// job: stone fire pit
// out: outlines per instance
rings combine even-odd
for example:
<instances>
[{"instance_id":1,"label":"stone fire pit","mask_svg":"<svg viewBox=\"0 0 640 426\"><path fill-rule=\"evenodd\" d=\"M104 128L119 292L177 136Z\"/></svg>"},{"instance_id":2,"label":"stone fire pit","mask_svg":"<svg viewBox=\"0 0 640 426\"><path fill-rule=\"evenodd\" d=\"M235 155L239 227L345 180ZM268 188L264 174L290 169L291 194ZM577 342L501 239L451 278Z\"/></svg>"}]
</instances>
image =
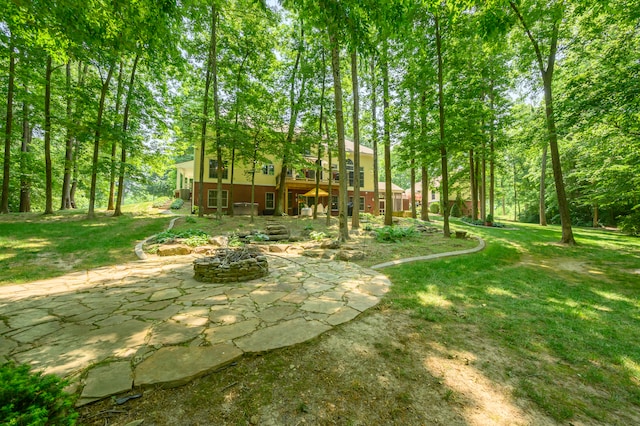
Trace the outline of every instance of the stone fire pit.
<instances>
[{"instance_id":1,"label":"stone fire pit","mask_svg":"<svg viewBox=\"0 0 640 426\"><path fill-rule=\"evenodd\" d=\"M262 277L268 275L268 265L266 257L262 253L256 249L250 248L225 248L223 249L216 249L213 255L198 259L193 262L194 268L194 277L197 281L221 283L246 281Z\"/></svg>"}]
</instances>

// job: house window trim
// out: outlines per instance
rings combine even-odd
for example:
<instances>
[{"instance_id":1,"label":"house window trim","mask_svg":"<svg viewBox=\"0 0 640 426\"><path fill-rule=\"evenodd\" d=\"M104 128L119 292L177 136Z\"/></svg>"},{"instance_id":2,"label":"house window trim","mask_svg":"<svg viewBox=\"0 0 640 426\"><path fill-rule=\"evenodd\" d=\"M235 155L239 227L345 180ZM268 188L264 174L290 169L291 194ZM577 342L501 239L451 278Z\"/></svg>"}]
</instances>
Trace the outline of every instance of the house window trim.
<instances>
[{"instance_id":1,"label":"house window trim","mask_svg":"<svg viewBox=\"0 0 640 426\"><path fill-rule=\"evenodd\" d=\"M275 209L275 192L266 192L265 195L265 209L270 210ZM273 197L271 206L270 207L268 199L267 197L270 193Z\"/></svg>"},{"instance_id":2,"label":"house window trim","mask_svg":"<svg viewBox=\"0 0 640 426\"><path fill-rule=\"evenodd\" d=\"M219 208L217 206L213 205L210 204L211 196L210 198L210 193L213 191L219 191L216 189L208 189L207 192L207 208L215 209ZM223 196L223 206L220 208L228 208L228 190L222 190ZM217 195L216 193L216 198L214 199L217 199ZM225 194L226 192L226 196L225 198Z\"/></svg>"},{"instance_id":3,"label":"house window trim","mask_svg":"<svg viewBox=\"0 0 640 426\"><path fill-rule=\"evenodd\" d=\"M209 162L209 179L217 179L217 168L214 167L215 163L217 163L217 159L211 159L210 157ZM223 175L222 178L224 180L228 180L228 172L227 161L223 161L222 164Z\"/></svg>"}]
</instances>

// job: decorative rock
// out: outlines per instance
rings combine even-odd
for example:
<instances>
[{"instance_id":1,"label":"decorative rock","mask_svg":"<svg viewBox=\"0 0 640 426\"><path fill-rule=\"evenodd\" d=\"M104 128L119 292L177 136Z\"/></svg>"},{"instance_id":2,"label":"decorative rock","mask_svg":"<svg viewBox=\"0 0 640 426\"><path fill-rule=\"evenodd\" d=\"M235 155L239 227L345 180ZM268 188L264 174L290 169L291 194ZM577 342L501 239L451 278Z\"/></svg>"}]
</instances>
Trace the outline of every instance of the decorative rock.
<instances>
[{"instance_id":1,"label":"decorative rock","mask_svg":"<svg viewBox=\"0 0 640 426\"><path fill-rule=\"evenodd\" d=\"M331 326L322 323L318 321L307 321L301 317L290 321L285 321L273 326L260 329L249 335L236 340L235 344L245 352L260 352L288 346L309 340L331 329Z\"/></svg>"},{"instance_id":2,"label":"decorative rock","mask_svg":"<svg viewBox=\"0 0 640 426\"><path fill-rule=\"evenodd\" d=\"M134 375L134 385L144 387L158 385L165 388L176 387L185 384L194 379L225 366L242 356L242 351L230 344L220 344L215 346L195 347L189 347L175 346L162 348L144 361L136 369Z\"/></svg>"},{"instance_id":3,"label":"decorative rock","mask_svg":"<svg viewBox=\"0 0 640 426\"><path fill-rule=\"evenodd\" d=\"M209 241L212 246L219 247L226 247L228 244L228 237L222 236L217 236L209 238Z\"/></svg>"},{"instance_id":4,"label":"decorative rock","mask_svg":"<svg viewBox=\"0 0 640 426\"><path fill-rule=\"evenodd\" d=\"M287 251L290 246L285 244L276 244L272 245L269 245L269 252L278 253L283 253Z\"/></svg>"},{"instance_id":5,"label":"decorative rock","mask_svg":"<svg viewBox=\"0 0 640 426\"><path fill-rule=\"evenodd\" d=\"M190 254L193 249L185 244L175 244L173 245L162 245L158 247L157 255L161 256L165 256L184 255Z\"/></svg>"},{"instance_id":6,"label":"decorative rock","mask_svg":"<svg viewBox=\"0 0 640 426\"><path fill-rule=\"evenodd\" d=\"M324 241L322 242L320 247L323 249L336 249L340 248L340 242L336 240L327 240L329 241Z\"/></svg>"},{"instance_id":7,"label":"decorative rock","mask_svg":"<svg viewBox=\"0 0 640 426\"><path fill-rule=\"evenodd\" d=\"M336 255L336 258L343 261L347 261L360 260L365 258L365 256L364 252L356 250L339 250Z\"/></svg>"},{"instance_id":8,"label":"decorative rock","mask_svg":"<svg viewBox=\"0 0 640 426\"><path fill-rule=\"evenodd\" d=\"M105 365L96 367L89 371L81 396L81 398L103 398L130 390L133 382L132 375L131 366L128 361L122 361L120 362L115 362Z\"/></svg>"}]
</instances>

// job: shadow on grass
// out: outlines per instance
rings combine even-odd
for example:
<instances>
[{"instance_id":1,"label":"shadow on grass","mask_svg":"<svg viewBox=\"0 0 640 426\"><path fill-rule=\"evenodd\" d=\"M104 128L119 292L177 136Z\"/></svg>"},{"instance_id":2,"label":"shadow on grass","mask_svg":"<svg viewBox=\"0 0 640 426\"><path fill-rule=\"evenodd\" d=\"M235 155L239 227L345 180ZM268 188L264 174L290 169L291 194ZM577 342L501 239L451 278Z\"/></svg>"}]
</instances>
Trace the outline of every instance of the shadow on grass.
<instances>
[{"instance_id":1,"label":"shadow on grass","mask_svg":"<svg viewBox=\"0 0 640 426\"><path fill-rule=\"evenodd\" d=\"M639 274L628 272L640 267L637 240L604 232L577 230L578 247L559 246L559 228L522 227L519 231L467 228L486 239L489 245L485 251L471 256L391 268L384 271L394 283L389 301L393 306L412 310L416 317L426 320L425 329L438 331L447 338L450 347L477 354L479 367L493 380L515 382L514 396L526 396L557 421L586 418L590 421L635 424L640 417L640 324ZM494 347L508 354L502 365L481 361L484 344Z\"/></svg>"}]
</instances>

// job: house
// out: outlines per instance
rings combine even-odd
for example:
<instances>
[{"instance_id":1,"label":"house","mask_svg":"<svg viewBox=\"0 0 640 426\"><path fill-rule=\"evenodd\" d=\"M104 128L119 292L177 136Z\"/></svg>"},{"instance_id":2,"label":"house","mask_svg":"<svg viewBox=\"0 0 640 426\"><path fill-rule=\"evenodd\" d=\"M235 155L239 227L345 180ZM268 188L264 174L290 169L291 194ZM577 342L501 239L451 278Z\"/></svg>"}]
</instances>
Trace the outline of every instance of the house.
<instances>
[{"instance_id":1,"label":"house","mask_svg":"<svg viewBox=\"0 0 640 426\"><path fill-rule=\"evenodd\" d=\"M392 195L393 211L401 211L408 210L409 202L408 198L405 195L404 191L401 187L397 185L392 183L392 189L391 187ZM385 215L385 208L386 198L385 200L386 182L379 182L378 185L379 196L380 198L379 203L379 207L380 215Z\"/></svg>"},{"instance_id":2,"label":"house","mask_svg":"<svg viewBox=\"0 0 640 426\"><path fill-rule=\"evenodd\" d=\"M176 165L176 182L174 198L181 198L186 201L191 200L192 195L191 191L194 181L194 160L178 163Z\"/></svg>"},{"instance_id":3,"label":"house","mask_svg":"<svg viewBox=\"0 0 640 426\"><path fill-rule=\"evenodd\" d=\"M259 214L272 214L276 206L276 196L280 185L284 185L286 213L290 215L298 215L302 207L318 204L330 209L331 214L337 215L338 211L339 174L337 160L334 155L330 168L327 154L321 160L322 169L319 178L320 196L315 200L316 170L317 157L310 152L306 157L309 166L287 171L286 179L281 179L280 174L282 159L273 157L268 161L256 167L254 192L255 196L253 209ZM374 201L373 158L373 150L360 144L360 195L359 206L361 212L373 212ZM233 166L234 183L233 192L234 213L238 207L243 210L251 201L251 166L238 161ZM214 213L217 209L217 171L218 167L216 154L205 154L205 170L203 182L204 192L204 213ZM193 161L177 164L176 167L183 166L178 172L176 187L184 186L185 179L192 192L192 206L198 206L200 154L200 148L196 147ZM353 202L354 167L353 162L354 145L352 141L346 140L348 200ZM223 160L222 199L221 209L225 212L229 209L229 192L231 188L231 164ZM332 180L332 188L329 193L329 175ZM184 171L191 166L191 174Z\"/></svg>"},{"instance_id":4,"label":"house","mask_svg":"<svg viewBox=\"0 0 640 426\"><path fill-rule=\"evenodd\" d=\"M426 203L440 202L439 181L439 177L436 182L431 182L431 188L427 190L426 197ZM424 200L423 195L422 186L422 182L415 182L415 193L416 191L415 201L419 207L422 205ZM404 191L405 195L409 200L410 204L413 200L411 198L411 188Z\"/></svg>"}]
</instances>

